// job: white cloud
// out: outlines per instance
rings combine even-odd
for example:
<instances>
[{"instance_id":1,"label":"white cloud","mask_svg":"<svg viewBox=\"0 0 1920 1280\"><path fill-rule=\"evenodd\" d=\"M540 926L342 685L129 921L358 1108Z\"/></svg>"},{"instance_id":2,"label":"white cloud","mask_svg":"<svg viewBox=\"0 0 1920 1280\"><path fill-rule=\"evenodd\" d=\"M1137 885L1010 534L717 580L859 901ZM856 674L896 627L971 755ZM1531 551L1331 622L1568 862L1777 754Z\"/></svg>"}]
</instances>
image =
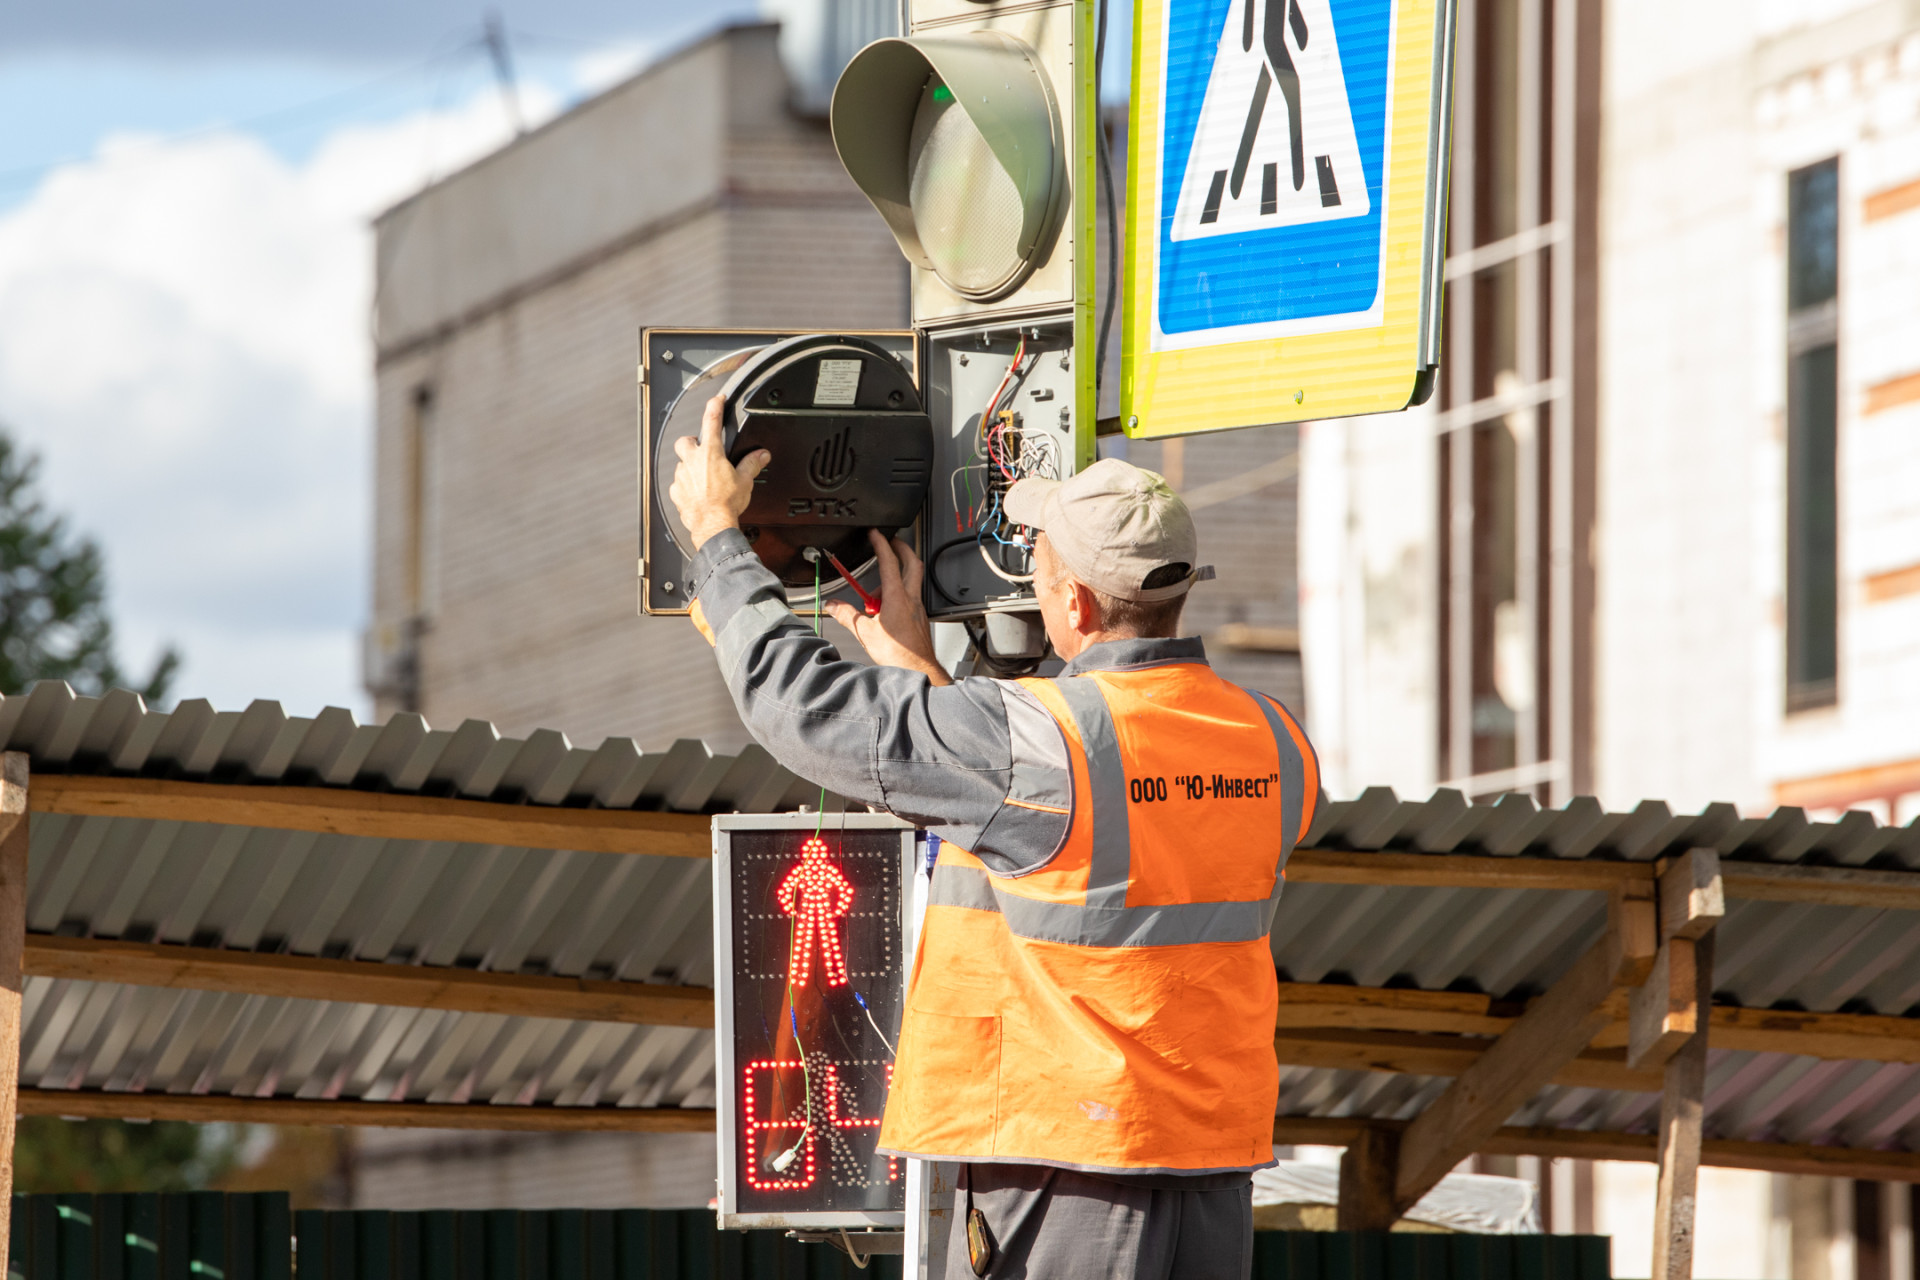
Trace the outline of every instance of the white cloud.
<instances>
[{"instance_id":1,"label":"white cloud","mask_svg":"<svg viewBox=\"0 0 1920 1280\"><path fill-rule=\"evenodd\" d=\"M460 109L338 131L298 166L243 133L172 143L127 139L105 142L93 159L52 173L30 199L0 220L0 420L44 459L43 481L53 505L104 545L124 666L140 675L166 640L180 644L186 660L174 694L237 709L256 697L276 698L304 715L330 703L361 708L356 637L366 609L371 382L371 214L503 141L510 134L498 98L486 93ZM537 121L555 110L554 98L535 85L522 90L523 108Z\"/></svg>"},{"instance_id":2,"label":"white cloud","mask_svg":"<svg viewBox=\"0 0 1920 1280\"><path fill-rule=\"evenodd\" d=\"M660 47L659 42L630 42L607 47L582 56L572 61L571 74L575 87L584 94L598 94L634 75L654 59Z\"/></svg>"}]
</instances>

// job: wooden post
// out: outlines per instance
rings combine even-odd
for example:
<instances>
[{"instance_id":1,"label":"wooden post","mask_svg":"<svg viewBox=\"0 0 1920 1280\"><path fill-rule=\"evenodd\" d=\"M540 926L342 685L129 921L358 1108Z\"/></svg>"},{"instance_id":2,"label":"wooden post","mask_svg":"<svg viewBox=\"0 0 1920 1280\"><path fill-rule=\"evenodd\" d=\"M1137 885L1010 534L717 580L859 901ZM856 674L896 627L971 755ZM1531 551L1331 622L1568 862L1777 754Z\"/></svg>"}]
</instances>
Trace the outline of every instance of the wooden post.
<instances>
[{"instance_id":1,"label":"wooden post","mask_svg":"<svg viewBox=\"0 0 1920 1280\"><path fill-rule=\"evenodd\" d=\"M1652 1280L1692 1280L1697 1178L1701 1152L1709 1019L1701 1017L1694 1033L1667 1063L1658 1134L1658 1178L1653 1245ZM1708 933L1693 943L1696 1007L1703 1010L1711 1008L1714 934Z\"/></svg>"},{"instance_id":2,"label":"wooden post","mask_svg":"<svg viewBox=\"0 0 1920 1280\"><path fill-rule=\"evenodd\" d=\"M1336 1226L1339 1231L1364 1231L1387 1230L1399 1216L1394 1201L1399 1135L1396 1131L1370 1125L1365 1127L1345 1151L1340 1162Z\"/></svg>"},{"instance_id":3,"label":"wooden post","mask_svg":"<svg viewBox=\"0 0 1920 1280\"><path fill-rule=\"evenodd\" d=\"M1657 915L1650 887L1632 886L1633 897L1624 892L1612 896L1606 933L1432 1103L1404 1130L1397 1153L1394 1200L1395 1212L1405 1213L1464 1158L1476 1152L1520 1107L1564 1067L1574 1061L1612 1017L1606 1004L1613 991L1643 984L1657 954Z\"/></svg>"},{"instance_id":4,"label":"wooden post","mask_svg":"<svg viewBox=\"0 0 1920 1280\"><path fill-rule=\"evenodd\" d=\"M0 1261L8 1258L10 1214L4 1211L12 1200L19 1060L22 1029L22 965L24 946L30 824L27 814L29 757L23 752L7 752L0 759Z\"/></svg>"}]
</instances>

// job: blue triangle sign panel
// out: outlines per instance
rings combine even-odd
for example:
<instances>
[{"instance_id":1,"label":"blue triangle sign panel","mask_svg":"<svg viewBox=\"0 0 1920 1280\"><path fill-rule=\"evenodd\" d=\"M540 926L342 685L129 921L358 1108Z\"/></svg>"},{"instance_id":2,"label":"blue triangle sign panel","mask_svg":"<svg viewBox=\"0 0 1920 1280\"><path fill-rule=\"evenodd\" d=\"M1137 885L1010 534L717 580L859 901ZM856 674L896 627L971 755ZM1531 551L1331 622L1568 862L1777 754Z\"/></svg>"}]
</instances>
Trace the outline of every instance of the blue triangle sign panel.
<instances>
[{"instance_id":1,"label":"blue triangle sign panel","mask_svg":"<svg viewBox=\"0 0 1920 1280\"><path fill-rule=\"evenodd\" d=\"M1205 342L1221 330L1237 330L1331 317L1369 318L1380 296L1390 43L1395 5L1391 0L1168 0L1156 311L1156 348L1178 348L1184 334Z\"/></svg>"},{"instance_id":2,"label":"blue triangle sign panel","mask_svg":"<svg viewBox=\"0 0 1920 1280\"><path fill-rule=\"evenodd\" d=\"M1338 35L1328 0L1235 0L1226 15L1187 160L1170 234L1177 241L1366 216L1372 208L1343 72Z\"/></svg>"}]
</instances>

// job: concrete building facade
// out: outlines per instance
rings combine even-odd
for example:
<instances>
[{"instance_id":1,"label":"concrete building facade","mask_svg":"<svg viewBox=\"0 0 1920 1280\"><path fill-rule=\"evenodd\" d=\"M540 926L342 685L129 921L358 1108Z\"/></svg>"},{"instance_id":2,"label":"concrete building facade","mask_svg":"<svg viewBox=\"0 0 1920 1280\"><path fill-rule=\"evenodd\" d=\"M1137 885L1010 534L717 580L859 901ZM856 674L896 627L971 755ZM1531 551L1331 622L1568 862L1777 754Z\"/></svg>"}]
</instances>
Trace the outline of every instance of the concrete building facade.
<instances>
[{"instance_id":1,"label":"concrete building facade","mask_svg":"<svg viewBox=\"0 0 1920 1280\"><path fill-rule=\"evenodd\" d=\"M1920 819L1920 6L1904 0L1665 4L1631 0L1463 0L1442 385L1434 404L1405 414L1301 428L1301 616L1309 724L1333 795L1387 784L1410 796L1451 784L1482 798L1518 791L1552 803L1590 793L1611 811L1659 800L1684 813L1724 801L1751 815L1794 804L1826 817L1851 807L1900 824ZM1805 1280L1910 1280L1916 1273L1913 1188L1719 1171L1702 1177L1698 1275ZM1538 1169L1549 1205L1564 1194L1577 1221L1615 1234L1615 1275L1646 1276L1651 1170L1603 1164L1585 1173Z\"/></svg>"},{"instance_id":2,"label":"concrete building facade","mask_svg":"<svg viewBox=\"0 0 1920 1280\"><path fill-rule=\"evenodd\" d=\"M1657 797L1683 809L1723 800L1748 808L1863 806L1901 823L1920 812L1920 457L1920 10L1907 2L1666 6L1615 0L1564 63L1593 78L1591 110L1570 137L1595 153L1562 209L1545 200L1497 236L1466 243L1456 216L1448 269L1450 341L1462 306L1479 310L1462 345L1474 358L1432 407L1386 418L1313 424L1303 431L1302 604L1313 728L1341 788L1388 782L1411 792L1459 778L1480 794L1524 788L1545 798L1590 792L1612 807ZM1519 179L1514 157L1458 121L1455 193ZM1563 396L1593 423L1590 438L1572 431L1570 492L1554 492L1554 411ZM1448 652L1466 611L1474 672L1469 697L1456 698ZM1584 4L1465 3L1483 22L1530 5L1550 19ZM1527 290L1476 275L1536 255ZM1593 355L1554 365L1554 343L1588 334ZM1554 671L1555 626L1582 660ZM1555 700L1579 709L1563 736L1550 725ZM1555 36L1534 23L1541 59L1556 57ZM1454 533L1493 528L1464 554ZM1472 473L1464 486L1446 474L1462 455ZM1545 143L1538 182L1559 178ZM1574 528L1556 541L1561 496ZM1516 90L1482 97L1510 111ZM1555 605L1558 574L1575 609ZM1570 334L1552 333L1563 300ZM1488 752L1490 724L1506 736Z\"/></svg>"}]
</instances>

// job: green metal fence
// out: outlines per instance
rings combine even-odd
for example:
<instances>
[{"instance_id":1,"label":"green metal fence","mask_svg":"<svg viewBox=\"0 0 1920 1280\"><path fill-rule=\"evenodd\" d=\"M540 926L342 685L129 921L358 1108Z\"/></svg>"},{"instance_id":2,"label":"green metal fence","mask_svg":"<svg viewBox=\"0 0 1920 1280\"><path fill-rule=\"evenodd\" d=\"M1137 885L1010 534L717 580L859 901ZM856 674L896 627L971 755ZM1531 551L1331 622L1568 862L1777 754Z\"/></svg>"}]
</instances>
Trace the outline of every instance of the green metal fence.
<instances>
[{"instance_id":1,"label":"green metal fence","mask_svg":"<svg viewBox=\"0 0 1920 1280\"><path fill-rule=\"evenodd\" d=\"M8 1280L292 1280L291 1221L286 1193L189 1193L181 1194L90 1194L13 1196Z\"/></svg>"},{"instance_id":2,"label":"green metal fence","mask_svg":"<svg viewBox=\"0 0 1920 1280\"><path fill-rule=\"evenodd\" d=\"M1256 1232L1253 1280L1611 1280L1610 1239L1603 1236L1541 1235L1456 1235L1417 1233Z\"/></svg>"},{"instance_id":3,"label":"green metal fence","mask_svg":"<svg viewBox=\"0 0 1920 1280\"><path fill-rule=\"evenodd\" d=\"M788 1241L781 1232L720 1232L708 1210L289 1211L286 1193L210 1193L14 1196L8 1280L850 1280L855 1276L899 1280L900 1258L876 1256L863 1272L835 1248ZM1610 1280L1608 1240L1591 1236L1478 1236L1365 1233L1262 1232L1256 1236L1253 1280Z\"/></svg>"}]
</instances>

